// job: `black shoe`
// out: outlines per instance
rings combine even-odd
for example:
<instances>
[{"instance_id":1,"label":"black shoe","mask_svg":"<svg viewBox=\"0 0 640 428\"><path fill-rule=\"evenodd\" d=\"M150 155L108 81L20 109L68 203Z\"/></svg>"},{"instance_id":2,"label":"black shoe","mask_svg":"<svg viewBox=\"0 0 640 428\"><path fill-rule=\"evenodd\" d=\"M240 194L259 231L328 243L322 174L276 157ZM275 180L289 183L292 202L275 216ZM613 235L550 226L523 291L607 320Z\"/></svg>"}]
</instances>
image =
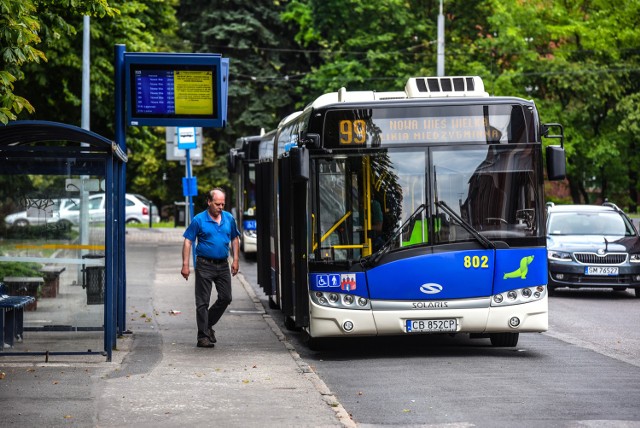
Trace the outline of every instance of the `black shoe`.
<instances>
[{"instance_id":1,"label":"black shoe","mask_svg":"<svg viewBox=\"0 0 640 428\"><path fill-rule=\"evenodd\" d=\"M215 331L211 326L209 329L209 338L212 343L216 343L217 341L215 335Z\"/></svg>"},{"instance_id":2,"label":"black shoe","mask_svg":"<svg viewBox=\"0 0 640 428\"><path fill-rule=\"evenodd\" d=\"M203 339L199 339L197 343L197 347L209 348L213 348L215 345L210 339L206 338L201 338Z\"/></svg>"}]
</instances>

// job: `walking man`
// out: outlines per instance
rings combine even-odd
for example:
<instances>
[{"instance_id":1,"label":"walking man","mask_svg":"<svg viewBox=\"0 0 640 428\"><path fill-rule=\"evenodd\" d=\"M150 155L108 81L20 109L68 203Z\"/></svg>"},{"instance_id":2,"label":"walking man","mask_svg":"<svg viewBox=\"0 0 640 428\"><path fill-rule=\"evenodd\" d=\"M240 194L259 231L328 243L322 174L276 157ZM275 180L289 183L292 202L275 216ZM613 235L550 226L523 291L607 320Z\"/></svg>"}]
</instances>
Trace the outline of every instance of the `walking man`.
<instances>
[{"instance_id":1,"label":"walking man","mask_svg":"<svg viewBox=\"0 0 640 428\"><path fill-rule=\"evenodd\" d=\"M191 248L197 238L197 244L195 248L196 261L195 270L195 296L197 329L197 347L213 348L216 342L215 333L213 326L217 323L232 300L231 275L235 276L239 269L239 232L234 217L228 212L223 210L225 205L225 192L218 187L208 192L207 199L208 208L194 217L191 223L184 233L184 240L182 252L182 265L181 274L187 281L190 273L189 265ZM209 307L213 282L215 285L218 299ZM233 259L230 273L229 266L229 248L231 244Z\"/></svg>"}]
</instances>

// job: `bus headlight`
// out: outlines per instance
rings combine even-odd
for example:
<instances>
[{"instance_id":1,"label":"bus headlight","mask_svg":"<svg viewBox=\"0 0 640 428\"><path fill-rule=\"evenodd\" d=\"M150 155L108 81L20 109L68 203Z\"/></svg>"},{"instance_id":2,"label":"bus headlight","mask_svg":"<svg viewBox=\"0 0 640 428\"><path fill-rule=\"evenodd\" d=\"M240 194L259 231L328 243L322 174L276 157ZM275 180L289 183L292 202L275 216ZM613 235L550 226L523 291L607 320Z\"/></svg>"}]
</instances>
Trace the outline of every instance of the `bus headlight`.
<instances>
[{"instance_id":1,"label":"bus headlight","mask_svg":"<svg viewBox=\"0 0 640 428\"><path fill-rule=\"evenodd\" d=\"M315 291L309 291L309 299L316 304L337 309L347 309L366 310L371 309L371 301L366 297L340 293L338 292L331 292Z\"/></svg>"},{"instance_id":2,"label":"bus headlight","mask_svg":"<svg viewBox=\"0 0 640 428\"><path fill-rule=\"evenodd\" d=\"M526 287L521 289L511 290L492 296L491 306L504 306L522 304L532 302L544 298L546 295L544 286L537 286L533 287Z\"/></svg>"}]
</instances>

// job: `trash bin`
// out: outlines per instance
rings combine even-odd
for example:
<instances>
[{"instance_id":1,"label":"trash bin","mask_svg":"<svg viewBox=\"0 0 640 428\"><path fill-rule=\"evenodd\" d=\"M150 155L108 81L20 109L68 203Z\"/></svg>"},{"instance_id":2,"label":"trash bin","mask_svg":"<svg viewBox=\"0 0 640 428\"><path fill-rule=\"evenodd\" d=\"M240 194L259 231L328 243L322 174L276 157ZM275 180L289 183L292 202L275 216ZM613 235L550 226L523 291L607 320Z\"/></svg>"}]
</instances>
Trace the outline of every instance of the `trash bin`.
<instances>
[{"instance_id":1,"label":"trash bin","mask_svg":"<svg viewBox=\"0 0 640 428\"><path fill-rule=\"evenodd\" d=\"M186 226L186 202L174 202L174 227L182 226Z\"/></svg>"},{"instance_id":2,"label":"trash bin","mask_svg":"<svg viewBox=\"0 0 640 428\"><path fill-rule=\"evenodd\" d=\"M87 266L83 265L83 288L86 289L87 299L87 305L95 305L104 303L105 275L105 266ZM96 259L106 257L102 254L87 254L82 256L83 259Z\"/></svg>"}]
</instances>

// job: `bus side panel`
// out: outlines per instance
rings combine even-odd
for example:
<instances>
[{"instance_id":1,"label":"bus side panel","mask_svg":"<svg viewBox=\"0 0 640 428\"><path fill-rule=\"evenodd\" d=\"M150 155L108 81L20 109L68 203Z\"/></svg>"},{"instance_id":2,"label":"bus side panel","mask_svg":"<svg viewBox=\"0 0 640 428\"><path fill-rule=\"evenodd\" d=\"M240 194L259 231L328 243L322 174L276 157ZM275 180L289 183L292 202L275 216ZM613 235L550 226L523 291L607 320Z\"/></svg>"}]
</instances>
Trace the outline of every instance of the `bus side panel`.
<instances>
[{"instance_id":1,"label":"bus side panel","mask_svg":"<svg viewBox=\"0 0 640 428\"><path fill-rule=\"evenodd\" d=\"M272 213L273 211L270 202L273 197L273 193L271 189L272 177L271 166L271 162L264 162L256 165L256 184L258 188L256 196L257 232L257 278L258 282L263 289L266 295L273 295L275 291L272 286L271 275L271 255L270 244Z\"/></svg>"},{"instance_id":2,"label":"bus side panel","mask_svg":"<svg viewBox=\"0 0 640 428\"><path fill-rule=\"evenodd\" d=\"M279 169L278 173L279 177L279 218L277 219L279 223L279 238L280 260L280 284L281 294L280 299L281 309L286 316L292 316L293 312L295 267L292 260L293 246L292 218L293 216L293 193L292 189L293 185L291 178L291 157L284 157L279 160Z\"/></svg>"}]
</instances>

